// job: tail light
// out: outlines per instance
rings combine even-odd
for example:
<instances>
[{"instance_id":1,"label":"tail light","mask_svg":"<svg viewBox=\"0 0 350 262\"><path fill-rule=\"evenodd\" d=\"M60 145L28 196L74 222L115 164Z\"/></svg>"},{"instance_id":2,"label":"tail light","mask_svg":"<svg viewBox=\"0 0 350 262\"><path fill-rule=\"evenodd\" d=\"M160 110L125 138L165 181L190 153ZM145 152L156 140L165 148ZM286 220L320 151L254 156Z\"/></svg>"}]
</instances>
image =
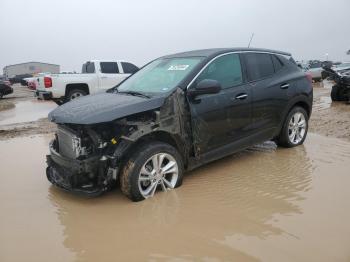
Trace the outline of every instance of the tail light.
<instances>
[{"instance_id":1,"label":"tail light","mask_svg":"<svg viewBox=\"0 0 350 262\"><path fill-rule=\"evenodd\" d=\"M45 88L49 88L52 87L52 81L51 77L44 77L44 84Z\"/></svg>"},{"instance_id":2,"label":"tail light","mask_svg":"<svg viewBox=\"0 0 350 262\"><path fill-rule=\"evenodd\" d=\"M312 85L312 75L310 73L306 73L306 77L310 84Z\"/></svg>"}]
</instances>

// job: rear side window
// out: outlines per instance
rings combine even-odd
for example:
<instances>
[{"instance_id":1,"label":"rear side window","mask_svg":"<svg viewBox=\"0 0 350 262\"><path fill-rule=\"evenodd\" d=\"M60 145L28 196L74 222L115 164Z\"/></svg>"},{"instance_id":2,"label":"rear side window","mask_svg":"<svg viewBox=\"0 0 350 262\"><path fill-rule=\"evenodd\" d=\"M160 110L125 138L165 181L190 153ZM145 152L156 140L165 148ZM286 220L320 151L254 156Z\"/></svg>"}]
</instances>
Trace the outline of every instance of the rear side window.
<instances>
[{"instance_id":1,"label":"rear side window","mask_svg":"<svg viewBox=\"0 0 350 262\"><path fill-rule=\"evenodd\" d=\"M91 63L92 62L88 62L84 64L83 63L82 72L83 73L95 73L95 66L93 62Z\"/></svg>"},{"instance_id":2,"label":"rear side window","mask_svg":"<svg viewBox=\"0 0 350 262\"><path fill-rule=\"evenodd\" d=\"M284 66L281 60L275 55L271 55L275 71L276 72L277 72L282 69L283 65Z\"/></svg>"},{"instance_id":3,"label":"rear side window","mask_svg":"<svg viewBox=\"0 0 350 262\"><path fill-rule=\"evenodd\" d=\"M102 62L100 63L101 69L101 73L111 74L115 74L119 73L118 64L119 63L113 62Z\"/></svg>"},{"instance_id":4,"label":"rear side window","mask_svg":"<svg viewBox=\"0 0 350 262\"><path fill-rule=\"evenodd\" d=\"M274 68L272 60L270 54L260 53L247 53L243 56L245 56L245 61L247 69L248 76L248 80L253 81L265 78L273 74L274 74Z\"/></svg>"},{"instance_id":5,"label":"rear side window","mask_svg":"<svg viewBox=\"0 0 350 262\"><path fill-rule=\"evenodd\" d=\"M122 63L123 70L125 74L132 74L138 71L139 69L139 68L132 64L127 62L122 62L121 65Z\"/></svg>"},{"instance_id":6,"label":"rear side window","mask_svg":"<svg viewBox=\"0 0 350 262\"><path fill-rule=\"evenodd\" d=\"M230 54L219 57L208 65L195 81L197 83L204 79L208 79L217 80L221 85L223 89L232 87L238 85L242 83L242 73L240 59L238 54Z\"/></svg>"}]
</instances>

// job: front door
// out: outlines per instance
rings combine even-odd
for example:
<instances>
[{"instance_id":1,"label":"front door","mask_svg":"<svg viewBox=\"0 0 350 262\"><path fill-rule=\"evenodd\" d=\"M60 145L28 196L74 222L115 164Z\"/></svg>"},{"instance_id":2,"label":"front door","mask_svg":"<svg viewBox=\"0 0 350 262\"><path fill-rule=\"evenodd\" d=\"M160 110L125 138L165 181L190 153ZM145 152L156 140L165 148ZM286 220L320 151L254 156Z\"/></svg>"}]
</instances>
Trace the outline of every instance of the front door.
<instances>
[{"instance_id":1,"label":"front door","mask_svg":"<svg viewBox=\"0 0 350 262\"><path fill-rule=\"evenodd\" d=\"M205 68L189 88L194 88L201 81L205 79L212 79L220 82L222 88L221 93L197 96L195 99L190 100L190 107L192 119L193 139L197 153L203 154L222 146L240 139L245 135L245 129L251 124L251 105L250 101L251 97L249 86L244 85L239 53L223 54L211 62Z\"/></svg>"}]
</instances>

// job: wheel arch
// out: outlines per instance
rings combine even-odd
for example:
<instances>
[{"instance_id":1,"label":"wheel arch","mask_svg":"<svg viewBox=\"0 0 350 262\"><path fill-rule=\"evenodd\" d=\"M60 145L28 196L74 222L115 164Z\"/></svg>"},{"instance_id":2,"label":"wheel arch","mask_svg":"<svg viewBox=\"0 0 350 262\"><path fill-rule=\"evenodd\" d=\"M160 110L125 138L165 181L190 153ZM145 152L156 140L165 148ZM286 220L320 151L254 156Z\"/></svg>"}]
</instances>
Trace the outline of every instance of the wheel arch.
<instances>
[{"instance_id":1,"label":"wheel arch","mask_svg":"<svg viewBox=\"0 0 350 262\"><path fill-rule=\"evenodd\" d=\"M84 83L75 83L73 84L67 84L66 87L65 92L65 96L67 97L70 91L74 89L78 89L83 90L88 94L90 94L89 88L88 84Z\"/></svg>"},{"instance_id":2,"label":"wheel arch","mask_svg":"<svg viewBox=\"0 0 350 262\"><path fill-rule=\"evenodd\" d=\"M285 107L287 108L283 111L281 121L276 131L275 136L277 136L279 135L281 131L286 118L291 110L297 106L301 107L302 108L307 112L308 116L308 118L310 118L312 111L312 102L305 96L300 96L296 98L295 98L288 103L288 106Z\"/></svg>"},{"instance_id":3,"label":"wheel arch","mask_svg":"<svg viewBox=\"0 0 350 262\"><path fill-rule=\"evenodd\" d=\"M309 104L308 104L304 101L300 101L296 103L289 109L288 114L294 107L298 106L302 108L307 112L308 116L309 119L311 115L311 108Z\"/></svg>"},{"instance_id":4,"label":"wheel arch","mask_svg":"<svg viewBox=\"0 0 350 262\"><path fill-rule=\"evenodd\" d=\"M182 158L184 165L187 166L187 161L186 152L187 152L185 148L184 143L180 136L175 134L169 133L170 132L159 130L161 131L155 131L151 133L146 134L140 137L129 146L123 153L122 159L122 163L125 163L130 156L138 150L142 145L153 142L162 142L170 145L174 147L179 153Z\"/></svg>"}]
</instances>

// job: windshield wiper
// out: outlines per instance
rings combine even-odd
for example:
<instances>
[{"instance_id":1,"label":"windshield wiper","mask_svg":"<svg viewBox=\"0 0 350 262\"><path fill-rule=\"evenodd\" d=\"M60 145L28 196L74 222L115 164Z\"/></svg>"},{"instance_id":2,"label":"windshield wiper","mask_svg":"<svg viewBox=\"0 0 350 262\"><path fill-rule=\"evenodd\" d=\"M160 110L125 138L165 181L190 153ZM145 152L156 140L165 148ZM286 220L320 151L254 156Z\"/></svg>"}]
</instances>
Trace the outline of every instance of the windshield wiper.
<instances>
[{"instance_id":1,"label":"windshield wiper","mask_svg":"<svg viewBox=\"0 0 350 262\"><path fill-rule=\"evenodd\" d=\"M127 94L135 96L139 96L147 98L151 98L151 97L143 93L135 91L121 91L117 90L118 94L119 93Z\"/></svg>"}]
</instances>

